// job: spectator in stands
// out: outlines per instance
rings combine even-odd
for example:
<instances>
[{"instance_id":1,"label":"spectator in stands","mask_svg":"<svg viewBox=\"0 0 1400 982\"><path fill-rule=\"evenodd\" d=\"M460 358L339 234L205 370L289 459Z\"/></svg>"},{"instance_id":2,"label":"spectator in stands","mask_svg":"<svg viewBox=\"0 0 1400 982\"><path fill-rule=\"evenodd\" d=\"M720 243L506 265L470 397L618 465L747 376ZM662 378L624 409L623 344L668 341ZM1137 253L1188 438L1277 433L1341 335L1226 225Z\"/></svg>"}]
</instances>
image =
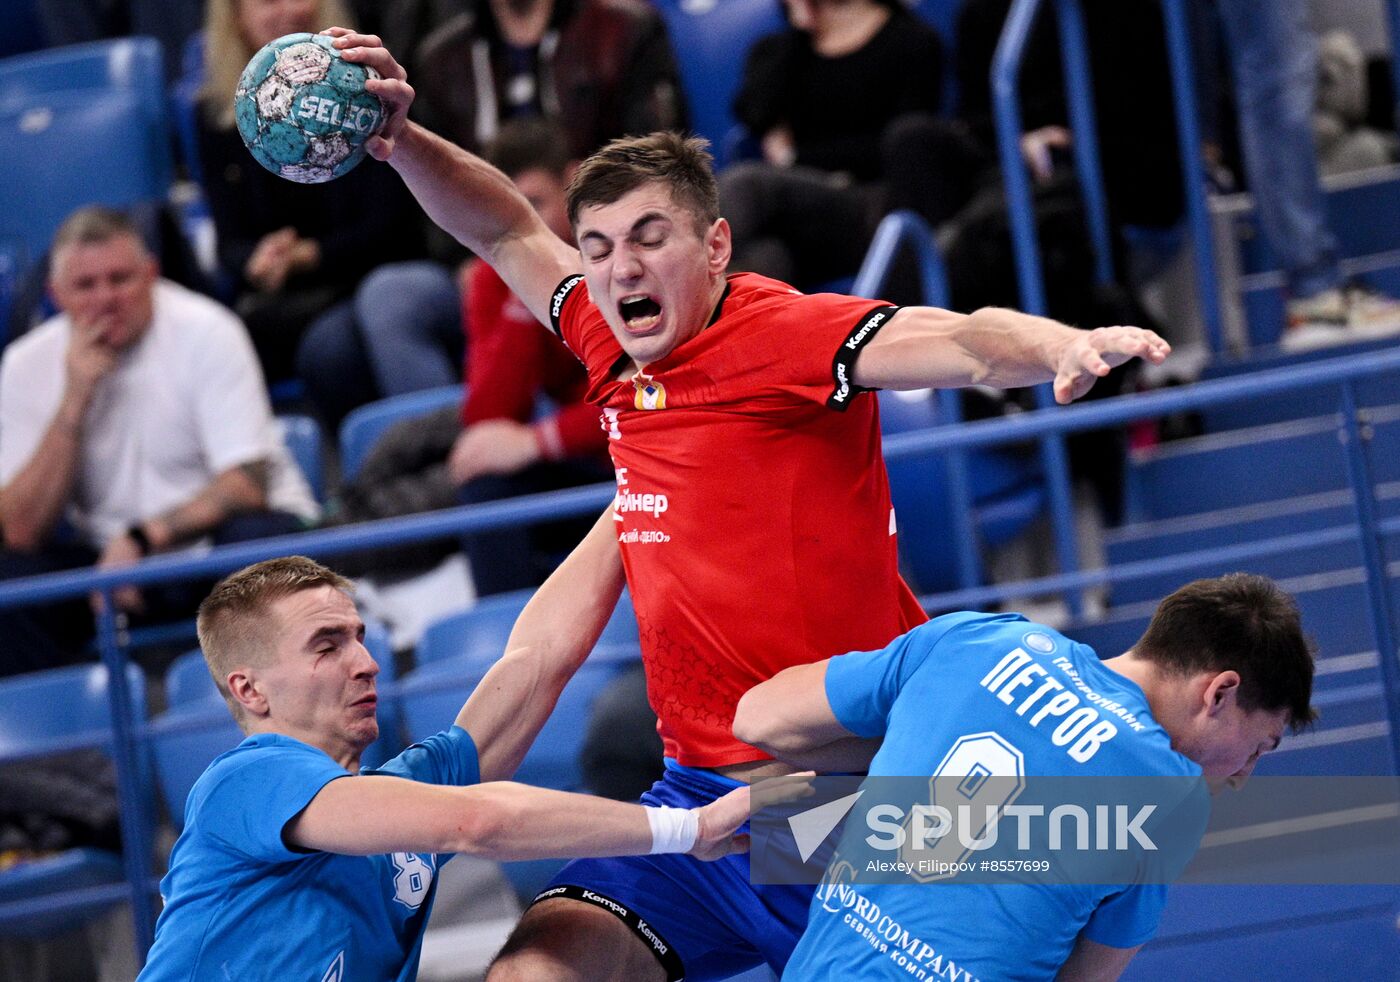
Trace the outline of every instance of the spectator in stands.
<instances>
[{"instance_id":1,"label":"spectator in stands","mask_svg":"<svg viewBox=\"0 0 1400 982\"><path fill-rule=\"evenodd\" d=\"M333 424L354 406L373 398L457 381L451 360L420 356L420 351L453 350L459 341L456 288L446 267L427 262L423 215L388 169L370 160L335 182L308 186L292 183L263 170L246 151L235 128L232 97L240 73L253 53L269 41L289 33L318 30L347 16L342 0L209 0L204 42L205 79L197 121L198 147L208 200L217 231L220 263L236 285L235 308L246 322L269 380L301 375L319 409Z\"/></svg>"},{"instance_id":2,"label":"spectator in stands","mask_svg":"<svg viewBox=\"0 0 1400 982\"><path fill-rule=\"evenodd\" d=\"M938 34L894 0L783 0L790 28L758 40L748 56L734 112L762 147L763 161L739 164L721 175L721 199L735 238L735 265L808 288L854 272L886 207L886 182L892 165L905 175L940 166L946 155L932 151L910 159L911 143L938 126L943 56ZM928 215L935 224L948 215Z\"/></svg>"},{"instance_id":3,"label":"spectator in stands","mask_svg":"<svg viewBox=\"0 0 1400 982\"><path fill-rule=\"evenodd\" d=\"M466 397L462 406L391 427L374 447L357 477L346 486L336 521L362 521L609 480L613 478L597 410L586 402L587 380L582 366L554 335L545 331L490 267L478 259L465 270L463 320L468 348ZM559 126L539 120L519 120L504 125L489 149L490 159L513 180L556 234L566 239L570 232L564 192L576 166ZM587 528L573 521L528 529L504 528L468 536L464 542L479 595L537 585ZM401 552L405 561L420 563L441 557L441 550L430 544L429 554ZM552 408L535 419L539 398L547 397Z\"/></svg>"},{"instance_id":4,"label":"spectator in stands","mask_svg":"<svg viewBox=\"0 0 1400 982\"><path fill-rule=\"evenodd\" d=\"M35 0L46 43L50 46L61 46L134 35L155 37L162 46L167 79L173 81L180 67L185 42L199 27L199 6L189 0Z\"/></svg>"},{"instance_id":5,"label":"spectator in stands","mask_svg":"<svg viewBox=\"0 0 1400 982\"><path fill-rule=\"evenodd\" d=\"M685 117L677 66L660 16L639 0L473 0L470 10L450 20L425 40L412 59L416 92L415 112L435 131L471 150L486 147L506 120L522 117L545 117L556 120L565 130L569 154L580 160L611 138L666 129L684 129Z\"/></svg>"},{"instance_id":6,"label":"spectator in stands","mask_svg":"<svg viewBox=\"0 0 1400 982\"><path fill-rule=\"evenodd\" d=\"M1308 4L1303 0L1258 3L1247 0L1217 0L1234 79L1245 171L1265 237L1284 268L1288 297L1283 347L1299 350L1400 330L1400 301L1358 284L1348 284L1341 274L1336 237L1327 224L1312 123L1316 102L1318 41L1308 22Z\"/></svg>"},{"instance_id":7,"label":"spectator in stands","mask_svg":"<svg viewBox=\"0 0 1400 982\"><path fill-rule=\"evenodd\" d=\"M50 289L61 313L8 346L0 363L0 523L3 527L0 579L91 565L108 568L200 543L237 541L298 530L316 518L316 507L305 481L280 442L255 356L237 317L213 301L164 280L129 219L117 212L91 206L71 214L54 237ZM0 611L0 675L72 662L92 633L80 601L37 609ZM160 617L193 613L199 590L123 588L113 596L124 613Z\"/></svg>"}]
</instances>

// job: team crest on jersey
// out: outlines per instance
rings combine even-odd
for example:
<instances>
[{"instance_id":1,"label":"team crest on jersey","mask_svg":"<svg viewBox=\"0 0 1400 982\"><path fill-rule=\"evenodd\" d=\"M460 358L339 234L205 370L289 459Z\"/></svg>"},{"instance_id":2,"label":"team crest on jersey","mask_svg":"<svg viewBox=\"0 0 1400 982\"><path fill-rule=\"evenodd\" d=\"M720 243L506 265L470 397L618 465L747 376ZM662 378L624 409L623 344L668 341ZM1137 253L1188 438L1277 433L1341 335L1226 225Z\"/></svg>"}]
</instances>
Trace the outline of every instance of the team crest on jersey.
<instances>
[{"instance_id":1,"label":"team crest on jersey","mask_svg":"<svg viewBox=\"0 0 1400 982\"><path fill-rule=\"evenodd\" d=\"M635 390L634 404L637 410L658 410L666 408L666 391L663 385L652 378L638 373L633 379Z\"/></svg>"},{"instance_id":2,"label":"team crest on jersey","mask_svg":"<svg viewBox=\"0 0 1400 982\"><path fill-rule=\"evenodd\" d=\"M1048 654L1056 651L1056 644L1052 638L1041 632L1029 632L1023 638L1023 644L1031 650L1043 654Z\"/></svg>"}]
</instances>

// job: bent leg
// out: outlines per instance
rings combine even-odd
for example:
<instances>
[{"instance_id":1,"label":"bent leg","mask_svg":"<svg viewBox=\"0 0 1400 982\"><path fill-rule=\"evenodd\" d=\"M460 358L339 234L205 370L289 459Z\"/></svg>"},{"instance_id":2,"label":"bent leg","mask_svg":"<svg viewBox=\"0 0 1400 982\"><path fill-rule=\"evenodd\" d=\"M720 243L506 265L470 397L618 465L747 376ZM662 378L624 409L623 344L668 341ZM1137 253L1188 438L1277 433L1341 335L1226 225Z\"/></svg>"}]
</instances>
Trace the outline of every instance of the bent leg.
<instances>
[{"instance_id":1,"label":"bent leg","mask_svg":"<svg viewBox=\"0 0 1400 982\"><path fill-rule=\"evenodd\" d=\"M586 982L614 980L626 982L666 982L668 975L661 963L629 925L610 911L571 899L549 899L529 907L489 970L486 982Z\"/></svg>"}]
</instances>

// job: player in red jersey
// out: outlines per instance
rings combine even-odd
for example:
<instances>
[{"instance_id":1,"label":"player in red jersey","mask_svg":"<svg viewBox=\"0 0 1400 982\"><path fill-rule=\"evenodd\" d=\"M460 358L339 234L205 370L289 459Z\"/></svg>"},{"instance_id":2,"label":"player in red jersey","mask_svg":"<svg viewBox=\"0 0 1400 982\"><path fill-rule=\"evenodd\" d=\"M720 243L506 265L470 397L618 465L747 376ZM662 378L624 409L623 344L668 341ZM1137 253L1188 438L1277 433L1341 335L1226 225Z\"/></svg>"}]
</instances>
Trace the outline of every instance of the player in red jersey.
<instances>
[{"instance_id":1,"label":"player in red jersey","mask_svg":"<svg viewBox=\"0 0 1400 982\"><path fill-rule=\"evenodd\" d=\"M703 143L664 133L611 144L582 164L568 195L576 246L552 234L502 173L405 119L413 94L402 69L376 38L333 28L345 57L381 71L370 87L387 104L387 124L368 152L394 166L433 219L493 266L542 323L551 324L588 368L591 401L601 407L619 483L613 515L642 636L651 697L667 744L667 772L645 800L666 806L708 800L737 784L787 770L730 733L735 703L746 688L788 666L816 661L841 651L878 647L925 618L897 574L894 520L881 455L874 389L985 384L1012 388L1053 380L1058 401L1070 402L1116 365L1138 356L1159 363L1170 348L1153 332L1126 326L1079 331L1049 320L996 308L963 314L838 296L804 296L780 283L751 275L727 276L731 240ZM752 886L746 861L699 866L659 856L571 864L529 910L490 972L491 979L720 979L763 962L781 971L804 925L810 888Z\"/></svg>"}]
</instances>

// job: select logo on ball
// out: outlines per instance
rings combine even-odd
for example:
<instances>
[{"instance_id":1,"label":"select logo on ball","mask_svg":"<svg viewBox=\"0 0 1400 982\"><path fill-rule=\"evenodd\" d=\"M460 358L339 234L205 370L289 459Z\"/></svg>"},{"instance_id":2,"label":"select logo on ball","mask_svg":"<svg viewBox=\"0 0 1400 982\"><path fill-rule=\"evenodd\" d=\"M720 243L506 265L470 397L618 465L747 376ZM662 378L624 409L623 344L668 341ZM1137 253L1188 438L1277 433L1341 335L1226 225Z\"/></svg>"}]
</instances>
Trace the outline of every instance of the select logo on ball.
<instances>
[{"instance_id":1,"label":"select logo on ball","mask_svg":"<svg viewBox=\"0 0 1400 982\"><path fill-rule=\"evenodd\" d=\"M300 102L297 114L302 120L311 120L363 134L372 134L378 130L380 113L362 106L346 105L336 100L314 95L306 95Z\"/></svg>"},{"instance_id":2,"label":"select logo on ball","mask_svg":"<svg viewBox=\"0 0 1400 982\"><path fill-rule=\"evenodd\" d=\"M243 72L235 96L235 114L240 134L253 157L268 170L299 183L320 183L339 177L357 165L365 156L364 143L381 129L385 112L378 98L364 89L366 80L380 76L372 69L345 61L328 37L303 33L278 38L256 53Z\"/></svg>"}]
</instances>

